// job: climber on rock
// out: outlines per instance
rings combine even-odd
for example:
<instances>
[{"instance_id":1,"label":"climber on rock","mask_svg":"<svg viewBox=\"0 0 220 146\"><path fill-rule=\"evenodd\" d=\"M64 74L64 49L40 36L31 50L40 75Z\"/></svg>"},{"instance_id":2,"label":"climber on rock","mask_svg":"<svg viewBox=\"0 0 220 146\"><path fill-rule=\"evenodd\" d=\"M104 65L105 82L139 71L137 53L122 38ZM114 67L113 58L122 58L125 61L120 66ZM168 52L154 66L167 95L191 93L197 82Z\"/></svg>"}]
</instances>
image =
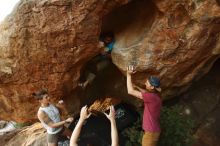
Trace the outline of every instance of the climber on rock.
<instances>
[{"instance_id":1,"label":"climber on rock","mask_svg":"<svg viewBox=\"0 0 220 146\"><path fill-rule=\"evenodd\" d=\"M100 49L100 54L96 56L86 65L85 69L87 69L85 75L86 73L86 79L82 82L81 82L77 85L83 88L86 88L87 86L88 85L92 83L96 76L97 72L99 72L108 66L111 62L111 53L113 49L115 42L114 38L114 34L111 32L105 32L107 33L103 33L100 37L100 41L97 47L98 48Z\"/></svg>"},{"instance_id":2,"label":"climber on rock","mask_svg":"<svg viewBox=\"0 0 220 146\"><path fill-rule=\"evenodd\" d=\"M100 43L104 45L99 45L102 46L103 46L101 51L101 55L104 57L111 58L111 53L114 47L115 41L114 35L113 32L108 32L101 34L100 39Z\"/></svg>"},{"instance_id":3,"label":"climber on rock","mask_svg":"<svg viewBox=\"0 0 220 146\"><path fill-rule=\"evenodd\" d=\"M84 90L89 84L93 84L92 83L96 77L97 73L98 73L97 71L96 62L95 62L92 60L90 60L83 69L83 72L81 77L80 78L81 82L77 85L83 88Z\"/></svg>"},{"instance_id":4,"label":"climber on rock","mask_svg":"<svg viewBox=\"0 0 220 146\"><path fill-rule=\"evenodd\" d=\"M132 95L140 99L144 102L144 107L143 120L142 127L144 131L144 134L142 140L142 146L156 146L161 131L160 126L160 120L159 122L160 116L160 112L162 104L161 98L160 95L161 90L160 85L160 81L157 77L153 76L150 76L145 82L145 84L146 90L142 89L138 87L138 90L135 89L131 79L131 74L135 73L134 68L134 66L128 66L127 71L127 86L128 94Z\"/></svg>"},{"instance_id":5,"label":"climber on rock","mask_svg":"<svg viewBox=\"0 0 220 146\"><path fill-rule=\"evenodd\" d=\"M64 124L69 123L70 123L74 120L73 119L72 117L68 118L65 120L61 121L59 109L61 109L65 106L62 104L64 104L62 100L58 102L58 103L56 106L50 103L50 97L48 94L47 90L43 89L35 93L33 93L34 98L39 101L40 105L37 115L42 125L47 131L47 138L48 146L57 146L58 144L58 138L62 135L70 138L71 134L71 131L64 126Z\"/></svg>"}]
</instances>

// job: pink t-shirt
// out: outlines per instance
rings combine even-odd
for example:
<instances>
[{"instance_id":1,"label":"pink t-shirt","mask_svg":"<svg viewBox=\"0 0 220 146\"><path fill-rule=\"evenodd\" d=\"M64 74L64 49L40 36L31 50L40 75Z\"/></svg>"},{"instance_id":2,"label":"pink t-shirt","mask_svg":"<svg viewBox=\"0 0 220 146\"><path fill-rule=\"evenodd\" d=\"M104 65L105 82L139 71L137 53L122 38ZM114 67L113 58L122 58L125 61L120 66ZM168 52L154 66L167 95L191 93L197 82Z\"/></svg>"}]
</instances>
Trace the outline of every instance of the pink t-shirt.
<instances>
[{"instance_id":1,"label":"pink t-shirt","mask_svg":"<svg viewBox=\"0 0 220 146\"><path fill-rule=\"evenodd\" d=\"M162 104L160 96L155 93L142 93L143 100L144 102L144 106L143 121L142 128L145 130L143 131L154 132L160 132L160 112Z\"/></svg>"}]
</instances>

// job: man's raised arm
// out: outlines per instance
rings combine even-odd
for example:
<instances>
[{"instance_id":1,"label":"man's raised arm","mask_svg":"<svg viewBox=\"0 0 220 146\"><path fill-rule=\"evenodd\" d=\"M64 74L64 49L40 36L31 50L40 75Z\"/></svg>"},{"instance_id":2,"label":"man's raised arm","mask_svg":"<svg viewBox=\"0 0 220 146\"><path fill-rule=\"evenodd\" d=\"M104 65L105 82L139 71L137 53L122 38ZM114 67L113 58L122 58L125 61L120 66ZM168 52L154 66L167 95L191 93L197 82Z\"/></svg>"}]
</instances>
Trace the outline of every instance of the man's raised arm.
<instances>
[{"instance_id":1,"label":"man's raised arm","mask_svg":"<svg viewBox=\"0 0 220 146\"><path fill-rule=\"evenodd\" d=\"M134 89L131 79L131 74L135 73L134 72L133 68L134 70L133 66L128 66L127 71L127 86L128 94L132 95L140 99L142 99L142 95L140 91Z\"/></svg>"}]
</instances>

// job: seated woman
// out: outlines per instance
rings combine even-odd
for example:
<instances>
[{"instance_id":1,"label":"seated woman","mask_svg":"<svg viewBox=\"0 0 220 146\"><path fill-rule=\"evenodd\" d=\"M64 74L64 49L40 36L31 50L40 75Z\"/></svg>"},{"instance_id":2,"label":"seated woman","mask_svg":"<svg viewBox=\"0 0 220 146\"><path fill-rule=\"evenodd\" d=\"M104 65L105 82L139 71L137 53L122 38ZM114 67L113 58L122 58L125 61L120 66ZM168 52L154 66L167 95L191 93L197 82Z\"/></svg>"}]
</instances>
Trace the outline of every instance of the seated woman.
<instances>
[{"instance_id":1,"label":"seated woman","mask_svg":"<svg viewBox=\"0 0 220 146\"><path fill-rule=\"evenodd\" d=\"M72 134L70 141L70 146L78 146L77 142L81 131L81 129L85 120L92 114L90 113L88 113L88 109L87 106L84 106L81 110L80 114L80 118ZM108 114L104 113L109 120L110 120L111 126L111 136L112 142L111 146L118 146L118 135L116 126L115 117L115 111L113 106L110 106L110 113Z\"/></svg>"}]
</instances>

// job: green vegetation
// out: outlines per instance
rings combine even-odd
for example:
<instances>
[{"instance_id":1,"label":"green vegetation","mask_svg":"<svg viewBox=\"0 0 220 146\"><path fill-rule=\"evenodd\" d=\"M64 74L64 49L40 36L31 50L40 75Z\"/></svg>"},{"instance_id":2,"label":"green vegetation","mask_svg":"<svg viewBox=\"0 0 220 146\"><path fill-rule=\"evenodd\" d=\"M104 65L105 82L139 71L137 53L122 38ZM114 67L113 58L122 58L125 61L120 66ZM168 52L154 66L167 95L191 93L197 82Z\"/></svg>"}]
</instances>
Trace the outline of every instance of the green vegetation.
<instances>
[{"instance_id":1,"label":"green vegetation","mask_svg":"<svg viewBox=\"0 0 220 146\"><path fill-rule=\"evenodd\" d=\"M135 124L131 126L133 127L126 128L122 133L123 135L129 139L129 141L126 141L126 146L141 146L141 142L143 134L142 127L142 122L141 118L137 118L139 119L134 123Z\"/></svg>"},{"instance_id":2,"label":"green vegetation","mask_svg":"<svg viewBox=\"0 0 220 146\"><path fill-rule=\"evenodd\" d=\"M162 108L161 117L161 127L162 131L159 142L158 141L158 146L191 146L193 142L192 130L194 127L194 121L189 117L182 114L181 113L182 108L178 106L175 106L171 108L165 107ZM123 135L129 139L130 140L126 142L126 146L132 146L136 145L137 146L141 146L141 141L143 133L141 129L142 123L141 116L134 124L133 126L128 128L123 131ZM142 112L139 112L140 115L142 115Z\"/></svg>"},{"instance_id":3,"label":"green vegetation","mask_svg":"<svg viewBox=\"0 0 220 146\"><path fill-rule=\"evenodd\" d=\"M194 121L189 117L181 113L182 109L182 108L178 106L175 106L171 108L164 107L162 110L161 117L161 128L163 131L161 134L160 140L158 145L161 146L191 146L193 142L192 130L194 127Z\"/></svg>"}]
</instances>

